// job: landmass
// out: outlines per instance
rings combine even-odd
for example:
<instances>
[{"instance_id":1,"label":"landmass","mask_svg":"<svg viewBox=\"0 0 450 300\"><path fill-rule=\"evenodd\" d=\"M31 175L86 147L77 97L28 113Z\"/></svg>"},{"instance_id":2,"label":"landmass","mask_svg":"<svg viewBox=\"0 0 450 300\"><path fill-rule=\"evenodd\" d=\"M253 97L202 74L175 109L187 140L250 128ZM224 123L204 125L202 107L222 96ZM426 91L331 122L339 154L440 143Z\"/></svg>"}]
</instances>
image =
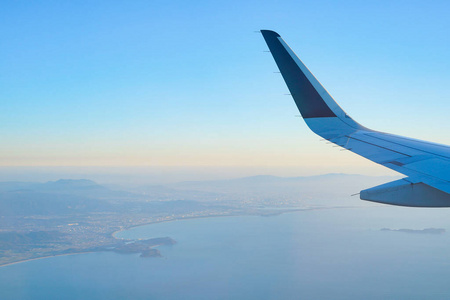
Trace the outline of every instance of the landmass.
<instances>
[{"instance_id":1,"label":"landmass","mask_svg":"<svg viewBox=\"0 0 450 300\"><path fill-rule=\"evenodd\" d=\"M82 253L91 252L113 252L121 254L130 254L141 253L140 257L162 257L162 253L154 247L161 246L173 245L177 242L169 237L162 237L147 239L130 240L128 239L115 239L113 243L105 245L86 248L68 248L61 250L54 250L55 243L70 245L67 243L62 243L64 235L55 231L46 232L41 230L40 232L31 232L26 234L9 232L7 233L0 233L0 249L4 251L7 249L16 253L21 253L27 259L9 259L11 261L3 264L8 264L25 260L54 256ZM48 251L42 250L33 254L27 249L44 249L48 247ZM3 261L9 257L1 257Z\"/></svg>"},{"instance_id":2,"label":"landmass","mask_svg":"<svg viewBox=\"0 0 450 300\"><path fill-rule=\"evenodd\" d=\"M165 245L172 245L176 244L176 241L169 237L160 237L158 238L147 239L133 240L134 241L126 240L120 240L116 245L108 247L99 248L97 251L112 251L118 253L124 254L141 253L140 257L160 257L162 256L159 250L153 247Z\"/></svg>"},{"instance_id":3,"label":"landmass","mask_svg":"<svg viewBox=\"0 0 450 300\"><path fill-rule=\"evenodd\" d=\"M187 182L163 186L145 186L126 189L102 186L90 180L60 180L43 183L29 182L0 182L0 266L22 261L40 258L97 251L114 251L120 253L139 253L143 257L154 257L162 254L151 244L157 240L141 241L125 241L115 238L114 233L134 227L148 224L197 218L248 215L270 216L293 211L336 207L336 202L331 205L320 205L320 198L315 194L325 182L335 193L344 187L341 193L347 198L351 191L360 189L349 184L343 186L342 181L351 183L367 181L366 177L353 175L331 174L326 176L285 178L272 176L257 176L231 180L196 182ZM333 197L341 205L345 205L338 196Z\"/></svg>"}]
</instances>

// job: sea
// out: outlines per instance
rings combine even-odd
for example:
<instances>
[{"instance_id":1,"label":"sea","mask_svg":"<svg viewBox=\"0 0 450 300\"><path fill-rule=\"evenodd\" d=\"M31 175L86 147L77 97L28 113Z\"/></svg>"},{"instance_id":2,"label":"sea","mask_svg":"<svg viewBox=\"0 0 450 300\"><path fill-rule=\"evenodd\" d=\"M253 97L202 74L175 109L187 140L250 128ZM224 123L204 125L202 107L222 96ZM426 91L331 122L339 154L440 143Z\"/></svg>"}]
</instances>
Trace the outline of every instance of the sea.
<instances>
[{"instance_id":1,"label":"sea","mask_svg":"<svg viewBox=\"0 0 450 300\"><path fill-rule=\"evenodd\" d=\"M430 209L379 206L370 207L313 209L270 216L240 216L191 219L146 225L117 233L116 238L143 239L168 236L178 241L175 245L159 247L163 258L142 258L137 254L119 254L108 252L87 253L41 259L0 267L0 300L101 299L272 299L450 299L450 209ZM441 228L447 231L421 231L427 228Z\"/></svg>"}]
</instances>

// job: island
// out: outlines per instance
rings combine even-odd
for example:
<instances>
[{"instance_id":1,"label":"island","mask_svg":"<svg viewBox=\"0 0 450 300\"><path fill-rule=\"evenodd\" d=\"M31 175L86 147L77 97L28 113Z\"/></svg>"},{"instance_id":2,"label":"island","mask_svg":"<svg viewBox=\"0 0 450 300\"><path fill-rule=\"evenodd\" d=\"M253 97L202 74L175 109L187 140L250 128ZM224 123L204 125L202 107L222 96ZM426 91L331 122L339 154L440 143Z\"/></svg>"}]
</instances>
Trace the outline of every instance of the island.
<instances>
[{"instance_id":1,"label":"island","mask_svg":"<svg viewBox=\"0 0 450 300\"><path fill-rule=\"evenodd\" d=\"M447 231L443 228L435 228L415 229L397 229L383 228L379 230L382 231L390 231L407 233L418 234L443 234Z\"/></svg>"}]
</instances>

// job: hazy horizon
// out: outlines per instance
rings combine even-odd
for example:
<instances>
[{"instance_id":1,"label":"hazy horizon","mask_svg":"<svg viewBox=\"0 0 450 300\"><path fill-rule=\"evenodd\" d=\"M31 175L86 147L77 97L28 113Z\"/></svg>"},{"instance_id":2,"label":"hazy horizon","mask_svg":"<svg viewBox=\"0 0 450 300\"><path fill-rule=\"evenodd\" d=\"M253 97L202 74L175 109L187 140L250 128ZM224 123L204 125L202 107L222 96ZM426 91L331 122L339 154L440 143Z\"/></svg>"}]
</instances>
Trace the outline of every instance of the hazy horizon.
<instances>
[{"instance_id":1,"label":"hazy horizon","mask_svg":"<svg viewBox=\"0 0 450 300\"><path fill-rule=\"evenodd\" d=\"M61 179L90 179L102 184L165 184L188 181L218 180L239 178L252 176L267 175L283 177L304 177L331 174L340 174L355 175L391 177L399 176L399 174L384 168L378 174L369 170L368 172L337 172L331 168L325 171L320 170L314 171L304 169L296 167L283 167L275 168L255 167L251 168L239 167L55 167L0 167L0 181L29 181L40 182L53 181Z\"/></svg>"}]
</instances>

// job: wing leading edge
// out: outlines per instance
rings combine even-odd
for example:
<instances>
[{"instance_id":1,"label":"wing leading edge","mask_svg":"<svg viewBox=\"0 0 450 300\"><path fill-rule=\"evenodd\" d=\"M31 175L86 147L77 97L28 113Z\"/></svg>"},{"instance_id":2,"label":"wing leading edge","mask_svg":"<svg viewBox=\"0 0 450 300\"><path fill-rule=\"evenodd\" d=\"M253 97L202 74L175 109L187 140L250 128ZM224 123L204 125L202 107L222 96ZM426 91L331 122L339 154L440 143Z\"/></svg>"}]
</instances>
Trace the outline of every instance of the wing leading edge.
<instances>
[{"instance_id":1,"label":"wing leading edge","mask_svg":"<svg viewBox=\"0 0 450 300\"><path fill-rule=\"evenodd\" d=\"M268 30L260 30L296 104L305 122L313 132L335 144L377 163L408 176L406 178L361 191L360 199L396 205L420 207L450 207L450 146L437 144L376 131L366 128L355 121L345 113L308 69L276 32Z\"/></svg>"}]
</instances>

